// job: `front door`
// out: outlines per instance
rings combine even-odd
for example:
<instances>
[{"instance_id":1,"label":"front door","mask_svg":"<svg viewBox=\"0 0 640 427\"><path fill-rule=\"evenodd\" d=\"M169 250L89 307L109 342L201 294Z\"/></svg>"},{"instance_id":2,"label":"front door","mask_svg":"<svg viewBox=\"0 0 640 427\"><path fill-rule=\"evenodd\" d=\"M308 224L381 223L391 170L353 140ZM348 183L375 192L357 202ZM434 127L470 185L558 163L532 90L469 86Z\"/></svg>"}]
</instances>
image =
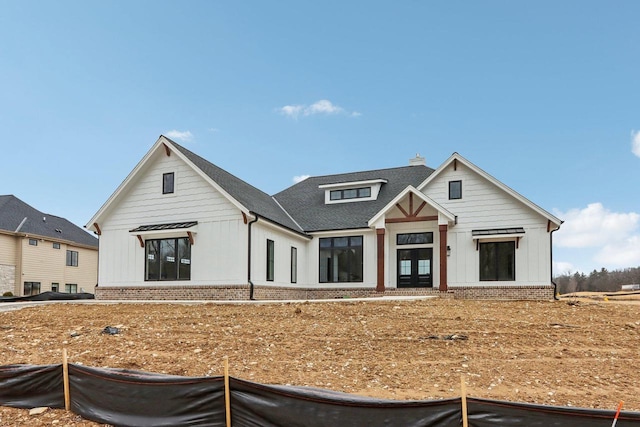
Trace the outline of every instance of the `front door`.
<instances>
[{"instance_id":1,"label":"front door","mask_svg":"<svg viewBox=\"0 0 640 427\"><path fill-rule=\"evenodd\" d=\"M433 248L416 248L414 249L397 249L397 256L398 263L397 267L398 277L397 288L433 287L432 276L432 270Z\"/></svg>"}]
</instances>

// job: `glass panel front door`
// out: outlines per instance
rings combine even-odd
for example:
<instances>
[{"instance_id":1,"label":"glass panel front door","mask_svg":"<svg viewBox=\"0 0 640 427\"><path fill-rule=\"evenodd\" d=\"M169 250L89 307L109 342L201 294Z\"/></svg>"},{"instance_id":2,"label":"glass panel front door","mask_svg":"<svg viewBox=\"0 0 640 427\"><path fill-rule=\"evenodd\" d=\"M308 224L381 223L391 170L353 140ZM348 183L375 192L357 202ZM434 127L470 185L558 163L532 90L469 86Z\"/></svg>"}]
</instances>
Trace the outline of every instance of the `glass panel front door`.
<instances>
[{"instance_id":1,"label":"glass panel front door","mask_svg":"<svg viewBox=\"0 0 640 427\"><path fill-rule=\"evenodd\" d=\"M421 287L432 287L432 272L433 248L417 248L413 249L397 249L397 267L398 279L397 284L398 288Z\"/></svg>"}]
</instances>

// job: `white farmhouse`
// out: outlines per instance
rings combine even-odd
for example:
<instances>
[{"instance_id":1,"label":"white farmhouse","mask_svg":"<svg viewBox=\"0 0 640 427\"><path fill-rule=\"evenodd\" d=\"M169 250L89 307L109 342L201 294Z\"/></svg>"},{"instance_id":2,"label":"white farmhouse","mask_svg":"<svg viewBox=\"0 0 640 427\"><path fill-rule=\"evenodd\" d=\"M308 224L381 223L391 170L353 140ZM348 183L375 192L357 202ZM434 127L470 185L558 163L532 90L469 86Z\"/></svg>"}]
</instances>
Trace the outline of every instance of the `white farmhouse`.
<instances>
[{"instance_id":1,"label":"white farmhouse","mask_svg":"<svg viewBox=\"0 0 640 427\"><path fill-rule=\"evenodd\" d=\"M100 299L306 299L386 295L416 295L435 294L464 298L551 299L554 295L551 266L552 234L563 222L455 153L435 170L426 166L421 156L411 160L409 166L309 178L271 197L162 135L131 173L86 225L99 236L99 276L95 294Z\"/></svg>"}]
</instances>

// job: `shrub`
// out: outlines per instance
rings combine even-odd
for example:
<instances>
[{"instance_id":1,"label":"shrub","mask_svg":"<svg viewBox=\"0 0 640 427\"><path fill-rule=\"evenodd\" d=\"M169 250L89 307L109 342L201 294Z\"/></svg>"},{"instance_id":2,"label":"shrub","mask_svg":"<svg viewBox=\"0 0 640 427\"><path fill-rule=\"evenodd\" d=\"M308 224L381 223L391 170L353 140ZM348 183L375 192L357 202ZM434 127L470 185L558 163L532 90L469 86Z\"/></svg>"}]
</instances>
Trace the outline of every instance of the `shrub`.
<instances>
[{"instance_id":1,"label":"shrub","mask_svg":"<svg viewBox=\"0 0 640 427\"><path fill-rule=\"evenodd\" d=\"M8 291L9 292L4 292L2 296L5 297L12 297L14 296L12 292Z\"/></svg>"}]
</instances>

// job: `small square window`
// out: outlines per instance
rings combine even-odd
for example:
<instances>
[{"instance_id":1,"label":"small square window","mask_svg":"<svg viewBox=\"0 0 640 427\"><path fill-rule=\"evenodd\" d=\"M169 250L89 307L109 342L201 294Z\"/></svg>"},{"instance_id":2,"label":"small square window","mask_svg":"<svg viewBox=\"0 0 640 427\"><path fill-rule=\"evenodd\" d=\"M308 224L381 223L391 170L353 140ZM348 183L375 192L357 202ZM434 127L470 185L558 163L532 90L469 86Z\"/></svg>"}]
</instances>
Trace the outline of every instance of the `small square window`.
<instances>
[{"instance_id":1,"label":"small square window","mask_svg":"<svg viewBox=\"0 0 640 427\"><path fill-rule=\"evenodd\" d=\"M54 242L53 244L53 248L55 249L59 249L61 248L60 243Z\"/></svg>"},{"instance_id":2,"label":"small square window","mask_svg":"<svg viewBox=\"0 0 640 427\"><path fill-rule=\"evenodd\" d=\"M36 246L38 245L38 243L37 239L29 239L29 245Z\"/></svg>"},{"instance_id":3,"label":"small square window","mask_svg":"<svg viewBox=\"0 0 640 427\"><path fill-rule=\"evenodd\" d=\"M170 173L164 173L163 176L163 194L169 194L174 193L174 173L172 172Z\"/></svg>"},{"instance_id":4,"label":"small square window","mask_svg":"<svg viewBox=\"0 0 640 427\"><path fill-rule=\"evenodd\" d=\"M460 181L449 181L449 199L452 200L457 199L461 199L462 197L462 182Z\"/></svg>"},{"instance_id":5,"label":"small square window","mask_svg":"<svg viewBox=\"0 0 640 427\"><path fill-rule=\"evenodd\" d=\"M52 283L51 286L51 291L54 292L59 292L59 283Z\"/></svg>"}]
</instances>

